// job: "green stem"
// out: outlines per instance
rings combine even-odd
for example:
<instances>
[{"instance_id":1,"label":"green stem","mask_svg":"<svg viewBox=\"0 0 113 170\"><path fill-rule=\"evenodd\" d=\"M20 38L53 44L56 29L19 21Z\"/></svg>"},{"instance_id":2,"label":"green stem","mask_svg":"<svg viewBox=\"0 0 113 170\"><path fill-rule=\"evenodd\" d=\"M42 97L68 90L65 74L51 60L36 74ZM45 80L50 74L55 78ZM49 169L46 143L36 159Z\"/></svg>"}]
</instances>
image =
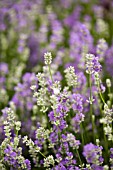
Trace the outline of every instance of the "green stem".
<instances>
[{"instance_id":1,"label":"green stem","mask_svg":"<svg viewBox=\"0 0 113 170\"><path fill-rule=\"evenodd\" d=\"M107 164L108 158L108 143L105 133L104 134L104 142L105 140L104 145L105 143L104 147L106 151L105 163L106 162ZM103 125L103 132L104 130L104 123Z\"/></svg>"},{"instance_id":2,"label":"green stem","mask_svg":"<svg viewBox=\"0 0 113 170\"><path fill-rule=\"evenodd\" d=\"M81 132L82 144L83 147L84 145L84 137L83 132L83 128L82 121L80 125Z\"/></svg>"},{"instance_id":3,"label":"green stem","mask_svg":"<svg viewBox=\"0 0 113 170\"><path fill-rule=\"evenodd\" d=\"M104 100L101 92L99 92L101 100L102 100L105 105L105 101Z\"/></svg>"},{"instance_id":4,"label":"green stem","mask_svg":"<svg viewBox=\"0 0 113 170\"><path fill-rule=\"evenodd\" d=\"M89 74L89 80L90 92L90 99L92 99L92 85L91 78L91 74Z\"/></svg>"},{"instance_id":5,"label":"green stem","mask_svg":"<svg viewBox=\"0 0 113 170\"><path fill-rule=\"evenodd\" d=\"M79 161L79 162L82 168L82 162L77 148L76 149L77 154Z\"/></svg>"},{"instance_id":6,"label":"green stem","mask_svg":"<svg viewBox=\"0 0 113 170\"><path fill-rule=\"evenodd\" d=\"M40 155L41 154L45 159L46 157L43 153L39 151Z\"/></svg>"},{"instance_id":7,"label":"green stem","mask_svg":"<svg viewBox=\"0 0 113 170\"><path fill-rule=\"evenodd\" d=\"M53 80L51 70L50 65L48 65L50 76L53 83Z\"/></svg>"},{"instance_id":8,"label":"green stem","mask_svg":"<svg viewBox=\"0 0 113 170\"><path fill-rule=\"evenodd\" d=\"M100 90L100 84L98 83L99 94L101 99L104 104L105 104L105 101Z\"/></svg>"},{"instance_id":9,"label":"green stem","mask_svg":"<svg viewBox=\"0 0 113 170\"><path fill-rule=\"evenodd\" d=\"M93 134L94 140L94 144L95 142L95 134L94 129L95 125L93 124L95 124L93 118L92 117L93 115L92 110L93 112L92 106L92 102L90 102L90 114L92 125ZM91 74L89 74L89 79L90 93L90 100L92 100L92 85L91 78Z\"/></svg>"},{"instance_id":10,"label":"green stem","mask_svg":"<svg viewBox=\"0 0 113 170\"><path fill-rule=\"evenodd\" d=\"M95 123L95 117L96 116L92 115L92 124L93 132L94 130L95 128L96 130ZM95 143L97 136L95 133L95 131L94 133L94 137L93 135L94 141Z\"/></svg>"}]
</instances>

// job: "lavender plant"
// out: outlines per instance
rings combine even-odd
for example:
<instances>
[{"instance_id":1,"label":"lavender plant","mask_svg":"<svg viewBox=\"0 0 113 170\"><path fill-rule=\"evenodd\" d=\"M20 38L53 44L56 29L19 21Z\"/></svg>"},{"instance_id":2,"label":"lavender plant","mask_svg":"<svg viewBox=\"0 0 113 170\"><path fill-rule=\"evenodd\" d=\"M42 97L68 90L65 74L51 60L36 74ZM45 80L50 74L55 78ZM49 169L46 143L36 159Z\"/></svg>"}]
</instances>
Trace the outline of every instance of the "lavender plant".
<instances>
[{"instance_id":1,"label":"lavender plant","mask_svg":"<svg viewBox=\"0 0 113 170\"><path fill-rule=\"evenodd\" d=\"M113 24L112 19L113 9L113 5L112 1L103 0L101 1L82 0L78 1L72 0L59 0L55 1L49 0L34 0L30 1L26 0L12 1L5 0L0 2L0 80L0 170L35 170L39 169L56 170L106 170L113 169L113 92L112 87L113 61L112 57L113 53Z\"/></svg>"}]
</instances>

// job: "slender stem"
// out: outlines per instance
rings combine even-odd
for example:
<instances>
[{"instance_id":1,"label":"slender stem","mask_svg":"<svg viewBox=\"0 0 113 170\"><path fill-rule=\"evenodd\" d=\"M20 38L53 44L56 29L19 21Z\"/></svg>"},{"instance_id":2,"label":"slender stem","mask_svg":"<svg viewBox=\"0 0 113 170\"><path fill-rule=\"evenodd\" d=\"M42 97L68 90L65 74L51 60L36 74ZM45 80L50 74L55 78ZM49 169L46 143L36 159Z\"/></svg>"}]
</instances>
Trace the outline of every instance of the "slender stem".
<instances>
[{"instance_id":1,"label":"slender stem","mask_svg":"<svg viewBox=\"0 0 113 170\"><path fill-rule=\"evenodd\" d=\"M105 140L104 145L105 143L104 147L106 151L106 155L105 160L107 164L108 156L108 143L105 133L104 134L104 142ZM103 132L104 130L104 123L103 125Z\"/></svg>"},{"instance_id":2,"label":"slender stem","mask_svg":"<svg viewBox=\"0 0 113 170\"><path fill-rule=\"evenodd\" d=\"M16 129L16 136L18 136L18 131Z\"/></svg>"},{"instance_id":3,"label":"slender stem","mask_svg":"<svg viewBox=\"0 0 113 170\"><path fill-rule=\"evenodd\" d=\"M80 125L81 132L82 144L83 147L84 145L84 137L83 132L83 128L82 121Z\"/></svg>"},{"instance_id":4,"label":"slender stem","mask_svg":"<svg viewBox=\"0 0 113 170\"><path fill-rule=\"evenodd\" d=\"M90 92L90 99L92 99L92 85L91 78L91 74L89 74L89 80Z\"/></svg>"},{"instance_id":5,"label":"slender stem","mask_svg":"<svg viewBox=\"0 0 113 170\"><path fill-rule=\"evenodd\" d=\"M77 154L79 161L79 162L82 168L82 162L77 148L76 149Z\"/></svg>"},{"instance_id":6,"label":"slender stem","mask_svg":"<svg viewBox=\"0 0 113 170\"><path fill-rule=\"evenodd\" d=\"M100 90L100 84L98 83L99 94L101 99L104 104L105 104L105 101Z\"/></svg>"},{"instance_id":7,"label":"slender stem","mask_svg":"<svg viewBox=\"0 0 113 170\"><path fill-rule=\"evenodd\" d=\"M105 105L105 101L104 100L101 92L99 92L101 100L102 100Z\"/></svg>"},{"instance_id":8,"label":"slender stem","mask_svg":"<svg viewBox=\"0 0 113 170\"><path fill-rule=\"evenodd\" d=\"M48 65L50 76L53 83L53 80L51 70L50 65Z\"/></svg>"},{"instance_id":9,"label":"slender stem","mask_svg":"<svg viewBox=\"0 0 113 170\"><path fill-rule=\"evenodd\" d=\"M43 153L39 151L40 155L41 154L45 159L46 157Z\"/></svg>"},{"instance_id":10,"label":"slender stem","mask_svg":"<svg viewBox=\"0 0 113 170\"><path fill-rule=\"evenodd\" d=\"M91 99L90 106L90 114L92 125L93 134L94 140L94 144L95 142L95 136L94 127L95 125L93 124L95 124L93 119L92 116L93 116L92 109L93 111L92 106L92 85L91 78L91 74L89 74L89 79L90 93L90 101Z\"/></svg>"},{"instance_id":11,"label":"slender stem","mask_svg":"<svg viewBox=\"0 0 113 170\"><path fill-rule=\"evenodd\" d=\"M94 144L95 142L95 130L94 132L95 123L93 118L92 109L92 104L90 104L90 113L92 125L93 135Z\"/></svg>"},{"instance_id":12,"label":"slender stem","mask_svg":"<svg viewBox=\"0 0 113 170\"><path fill-rule=\"evenodd\" d=\"M94 134L93 139L94 137L94 143L96 140L96 135L94 130L96 129L95 124L95 117L96 116L92 115L92 126Z\"/></svg>"}]
</instances>

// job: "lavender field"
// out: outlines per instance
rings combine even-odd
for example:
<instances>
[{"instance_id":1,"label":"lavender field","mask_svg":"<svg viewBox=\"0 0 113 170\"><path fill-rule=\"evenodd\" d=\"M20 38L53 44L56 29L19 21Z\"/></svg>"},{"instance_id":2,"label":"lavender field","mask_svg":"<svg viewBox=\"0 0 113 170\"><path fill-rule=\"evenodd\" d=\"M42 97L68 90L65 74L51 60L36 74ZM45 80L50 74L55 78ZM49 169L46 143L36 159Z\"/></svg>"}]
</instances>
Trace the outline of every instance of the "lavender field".
<instances>
[{"instance_id":1,"label":"lavender field","mask_svg":"<svg viewBox=\"0 0 113 170\"><path fill-rule=\"evenodd\" d=\"M113 1L111 0L0 0L0 170L113 170Z\"/></svg>"}]
</instances>

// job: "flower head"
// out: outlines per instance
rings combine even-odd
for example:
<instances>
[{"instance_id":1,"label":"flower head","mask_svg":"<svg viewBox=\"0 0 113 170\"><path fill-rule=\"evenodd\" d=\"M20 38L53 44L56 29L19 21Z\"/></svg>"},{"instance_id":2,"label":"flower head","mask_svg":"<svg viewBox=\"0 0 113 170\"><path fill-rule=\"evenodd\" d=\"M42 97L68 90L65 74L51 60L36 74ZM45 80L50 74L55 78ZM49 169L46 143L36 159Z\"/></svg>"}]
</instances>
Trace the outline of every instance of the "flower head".
<instances>
[{"instance_id":1,"label":"flower head","mask_svg":"<svg viewBox=\"0 0 113 170\"><path fill-rule=\"evenodd\" d=\"M84 149L83 154L86 159L88 163L93 163L91 164L99 165L103 163L102 152L102 148L103 150L102 146L97 146L91 143L87 144L84 146Z\"/></svg>"},{"instance_id":2,"label":"flower head","mask_svg":"<svg viewBox=\"0 0 113 170\"><path fill-rule=\"evenodd\" d=\"M77 84L77 75L75 74L75 70L73 66L68 67L64 72L67 74L65 75L67 82L68 86L75 86L76 88Z\"/></svg>"},{"instance_id":3,"label":"flower head","mask_svg":"<svg viewBox=\"0 0 113 170\"><path fill-rule=\"evenodd\" d=\"M102 70L102 66L100 65L98 57L94 57L96 56L93 54L86 54L86 73L89 74L94 74L92 73L100 72Z\"/></svg>"},{"instance_id":4,"label":"flower head","mask_svg":"<svg viewBox=\"0 0 113 170\"><path fill-rule=\"evenodd\" d=\"M44 58L45 62L46 65L50 65L52 61L52 57L51 52L48 52L44 54Z\"/></svg>"}]
</instances>

